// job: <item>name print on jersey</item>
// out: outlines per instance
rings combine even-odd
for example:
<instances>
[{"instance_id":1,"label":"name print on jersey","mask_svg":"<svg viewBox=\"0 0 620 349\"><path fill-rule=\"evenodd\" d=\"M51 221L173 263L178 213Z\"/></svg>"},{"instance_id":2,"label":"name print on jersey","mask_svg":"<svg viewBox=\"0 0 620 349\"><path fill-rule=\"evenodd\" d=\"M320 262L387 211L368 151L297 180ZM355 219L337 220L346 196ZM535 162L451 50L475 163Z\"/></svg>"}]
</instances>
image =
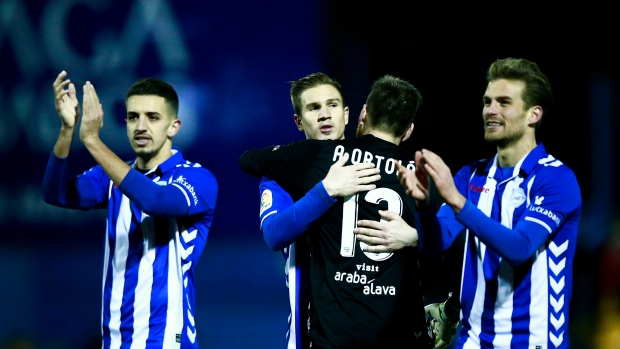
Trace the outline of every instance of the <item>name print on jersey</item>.
<instances>
[{"instance_id":1,"label":"name print on jersey","mask_svg":"<svg viewBox=\"0 0 620 349\"><path fill-rule=\"evenodd\" d=\"M384 156L380 156L372 154L368 151L363 151L357 148L352 151L350 160L352 164L356 164L366 162L376 163L376 168L382 170L389 175L393 173L397 175L395 164L397 162L402 165L402 161L389 158L386 161ZM345 148L341 145L337 145L334 151L334 155L332 160L335 162L339 160L345 153ZM415 166L414 161L411 161L405 165L409 170L415 171Z\"/></svg>"}]
</instances>

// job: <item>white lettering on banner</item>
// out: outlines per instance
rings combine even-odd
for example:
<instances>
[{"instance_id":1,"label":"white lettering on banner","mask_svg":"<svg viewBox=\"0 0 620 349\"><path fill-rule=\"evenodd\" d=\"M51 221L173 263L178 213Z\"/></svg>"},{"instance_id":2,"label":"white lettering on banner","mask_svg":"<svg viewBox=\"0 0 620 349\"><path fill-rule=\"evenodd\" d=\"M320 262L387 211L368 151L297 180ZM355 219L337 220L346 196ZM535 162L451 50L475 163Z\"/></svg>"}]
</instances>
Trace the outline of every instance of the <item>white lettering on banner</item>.
<instances>
[{"instance_id":1,"label":"white lettering on banner","mask_svg":"<svg viewBox=\"0 0 620 349\"><path fill-rule=\"evenodd\" d=\"M44 54L41 50L42 45L39 41L29 17L23 1L0 1L0 49L2 49L2 44L5 42L11 46L16 57L15 61L21 74L27 80L34 79L42 73L45 66L45 59ZM19 30L14 29L19 28Z\"/></svg>"},{"instance_id":2,"label":"white lettering on banner","mask_svg":"<svg viewBox=\"0 0 620 349\"><path fill-rule=\"evenodd\" d=\"M163 70L162 75L174 75L177 80L188 80L191 57L182 34L181 27L171 8L168 0L132 1L122 28L115 28L113 23L102 26L92 38L93 55L85 56L71 42L68 28L69 15L76 7L83 6L94 12L101 11L114 5L103 0L48 1L42 8L39 25L34 24L28 12L24 1L0 0L0 49L7 50L15 57L16 67L23 79L0 87L0 104L7 106L6 115L12 115L12 124L19 128L0 128L0 153L11 152L21 130L25 135L30 148L47 153L56 140L59 120L49 112L50 104L34 102L48 99L51 84L41 84L41 79L49 80L49 70L57 73L68 67L85 67L74 71L68 71L70 79L78 84L87 80L99 81L96 86L101 103L105 106L113 106L115 102L124 103L124 96L118 92L118 85L130 85L135 78L135 71L140 64L141 54L125 54L129 48L134 52L139 52L148 45L154 46ZM115 151L121 150L131 154L127 148L125 127L120 118L106 116L105 126L101 131L101 138ZM177 145L186 147L192 144L200 127L184 127L184 137L179 138ZM183 108L181 117L186 125L194 123L200 113L193 112L191 106L186 103ZM79 152L86 151L77 142L73 142L72 151ZM182 94L183 87L176 84L178 94ZM108 32L119 32L118 36L111 36Z\"/></svg>"}]
</instances>

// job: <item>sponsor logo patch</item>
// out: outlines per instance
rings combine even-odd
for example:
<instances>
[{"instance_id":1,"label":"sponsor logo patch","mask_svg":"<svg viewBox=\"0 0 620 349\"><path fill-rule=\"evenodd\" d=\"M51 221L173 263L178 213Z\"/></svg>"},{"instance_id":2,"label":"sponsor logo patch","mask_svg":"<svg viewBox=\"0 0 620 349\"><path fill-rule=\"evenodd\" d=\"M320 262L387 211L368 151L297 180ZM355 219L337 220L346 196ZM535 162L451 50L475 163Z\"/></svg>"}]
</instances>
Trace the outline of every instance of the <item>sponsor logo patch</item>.
<instances>
[{"instance_id":1,"label":"sponsor logo patch","mask_svg":"<svg viewBox=\"0 0 620 349\"><path fill-rule=\"evenodd\" d=\"M272 205L272 192L268 189L267 189L262 192L261 196L260 215L262 215L265 210L269 209Z\"/></svg>"},{"instance_id":2,"label":"sponsor logo patch","mask_svg":"<svg viewBox=\"0 0 620 349\"><path fill-rule=\"evenodd\" d=\"M543 200L544 200L544 196L535 196L535 200L534 204L537 205L541 205Z\"/></svg>"},{"instance_id":3,"label":"sponsor logo patch","mask_svg":"<svg viewBox=\"0 0 620 349\"><path fill-rule=\"evenodd\" d=\"M186 188L188 190L192 197L194 205L195 207L198 203L198 199L194 188L181 174L174 182L179 184Z\"/></svg>"}]
</instances>

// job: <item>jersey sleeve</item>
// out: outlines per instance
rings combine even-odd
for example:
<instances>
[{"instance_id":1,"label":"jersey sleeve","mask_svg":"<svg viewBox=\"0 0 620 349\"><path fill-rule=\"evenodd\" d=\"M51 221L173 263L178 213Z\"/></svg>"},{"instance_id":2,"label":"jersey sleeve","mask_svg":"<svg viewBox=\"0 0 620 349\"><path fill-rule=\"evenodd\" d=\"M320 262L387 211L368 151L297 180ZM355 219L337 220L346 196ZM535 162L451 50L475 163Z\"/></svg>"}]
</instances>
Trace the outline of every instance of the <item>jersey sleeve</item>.
<instances>
[{"instance_id":1,"label":"jersey sleeve","mask_svg":"<svg viewBox=\"0 0 620 349\"><path fill-rule=\"evenodd\" d=\"M294 203L290 195L283 190L275 181L263 177L260 184L261 200L261 207L260 211L261 223L261 227L266 242L274 251L278 251L289 245L305 233L310 225L331 207L337 200L330 197L324 187L321 181L300 199Z\"/></svg>"},{"instance_id":2,"label":"jersey sleeve","mask_svg":"<svg viewBox=\"0 0 620 349\"><path fill-rule=\"evenodd\" d=\"M258 177L267 177L274 180L294 198L300 198L309 188L304 188L304 180L308 173L308 169L317 153L319 152L321 145L328 141L304 140L281 146L277 145L264 148L247 150L240 157L238 162L242 171L248 174Z\"/></svg>"},{"instance_id":3,"label":"jersey sleeve","mask_svg":"<svg viewBox=\"0 0 620 349\"><path fill-rule=\"evenodd\" d=\"M517 266L532 256L537 249L547 240L548 236L547 231L542 226L530 223L526 220L520 219L513 230L505 226L498 221L492 219L487 216L478 208L471 201L467 200L465 205L456 217L461 222L468 228L488 247L492 249L511 264Z\"/></svg>"},{"instance_id":4,"label":"jersey sleeve","mask_svg":"<svg viewBox=\"0 0 620 349\"><path fill-rule=\"evenodd\" d=\"M42 185L43 198L46 203L65 208L88 210L95 208L106 208L107 195L111 181L100 166L95 166L75 177L71 177L67 175L67 158L59 158L52 152L48 161L44 175Z\"/></svg>"},{"instance_id":5,"label":"jersey sleeve","mask_svg":"<svg viewBox=\"0 0 620 349\"><path fill-rule=\"evenodd\" d=\"M557 168L548 168L548 173L542 174L537 176L531 180L531 185L528 193L528 208L523 219L541 226L551 235L573 214L580 209L582 203L580 187L574 174L568 167L562 165Z\"/></svg>"},{"instance_id":6,"label":"jersey sleeve","mask_svg":"<svg viewBox=\"0 0 620 349\"><path fill-rule=\"evenodd\" d=\"M581 196L579 187L574 174L565 167L564 169L549 169L546 174L530 180L527 196L528 200L526 212L516 223L513 229L504 226L499 222L487 217L481 210L468 200L462 211L457 215L457 219L470 229L483 242L512 264L517 265L530 258L551 235L555 233L566 219L579 209L581 205Z\"/></svg>"},{"instance_id":7,"label":"jersey sleeve","mask_svg":"<svg viewBox=\"0 0 620 349\"><path fill-rule=\"evenodd\" d=\"M211 213L215 208L218 190L218 184L211 172L201 167L177 167L176 173L172 176L168 182L156 182L132 168L120 184L119 189L144 212L154 217L171 218L178 218Z\"/></svg>"}]
</instances>

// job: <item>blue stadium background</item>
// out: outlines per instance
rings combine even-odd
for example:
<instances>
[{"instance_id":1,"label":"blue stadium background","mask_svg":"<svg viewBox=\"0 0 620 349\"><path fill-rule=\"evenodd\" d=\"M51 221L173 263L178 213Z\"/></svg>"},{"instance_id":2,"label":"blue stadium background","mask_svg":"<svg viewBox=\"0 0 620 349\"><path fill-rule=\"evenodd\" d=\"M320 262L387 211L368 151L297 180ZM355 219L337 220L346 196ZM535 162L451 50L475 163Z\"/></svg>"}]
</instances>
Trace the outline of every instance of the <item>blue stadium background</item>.
<instances>
[{"instance_id":1,"label":"blue stadium background","mask_svg":"<svg viewBox=\"0 0 620 349\"><path fill-rule=\"evenodd\" d=\"M126 0L0 0L0 310L0 349L21 338L42 349L87 349L99 347L102 253L105 213L62 210L42 203L40 192L41 178L60 125L53 106L52 80L63 69L79 87L88 79L96 86L107 116L101 137L123 158L133 158L124 130L124 92L139 78L156 75L172 83L179 90L182 129L175 142L189 158L210 169L219 181L219 194L214 223L197 270L197 335L202 348L284 348L287 308L282 258L262 241L258 218L258 180L241 173L236 162L244 149L294 141L304 137L293 125L287 82L315 71L327 72L343 84L352 119L356 120L372 80L388 72L416 83L425 97L412 138L404 144L413 151L424 146L441 154L454 171L465 162L494 153L483 141L480 117L485 68L496 58L519 56L535 60L549 76L556 93L557 106L543 124L540 136L550 152L574 169L583 188L584 210L576 264L571 333L574 348L597 348L601 281L606 278L618 280L620 273L599 277L601 256L606 246L618 246L618 188L613 179L618 173L618 126L614 100L618 95L618 55L610 44L617 27L608 19L610 11L594 4L564 9L561 14L554 9L522 3L518 11L505 5L479 2L446 6L429 1L403 2L388 0L369 6L340 0L250 1ZM428 272L429 300L442 298L459 276L457 268L429 263L437 272ZM77 140L73 144L71 166L77 172L94 165L92 159ZM352 138L354 121L346 132Z\"/></svg>"}]
</instances>

